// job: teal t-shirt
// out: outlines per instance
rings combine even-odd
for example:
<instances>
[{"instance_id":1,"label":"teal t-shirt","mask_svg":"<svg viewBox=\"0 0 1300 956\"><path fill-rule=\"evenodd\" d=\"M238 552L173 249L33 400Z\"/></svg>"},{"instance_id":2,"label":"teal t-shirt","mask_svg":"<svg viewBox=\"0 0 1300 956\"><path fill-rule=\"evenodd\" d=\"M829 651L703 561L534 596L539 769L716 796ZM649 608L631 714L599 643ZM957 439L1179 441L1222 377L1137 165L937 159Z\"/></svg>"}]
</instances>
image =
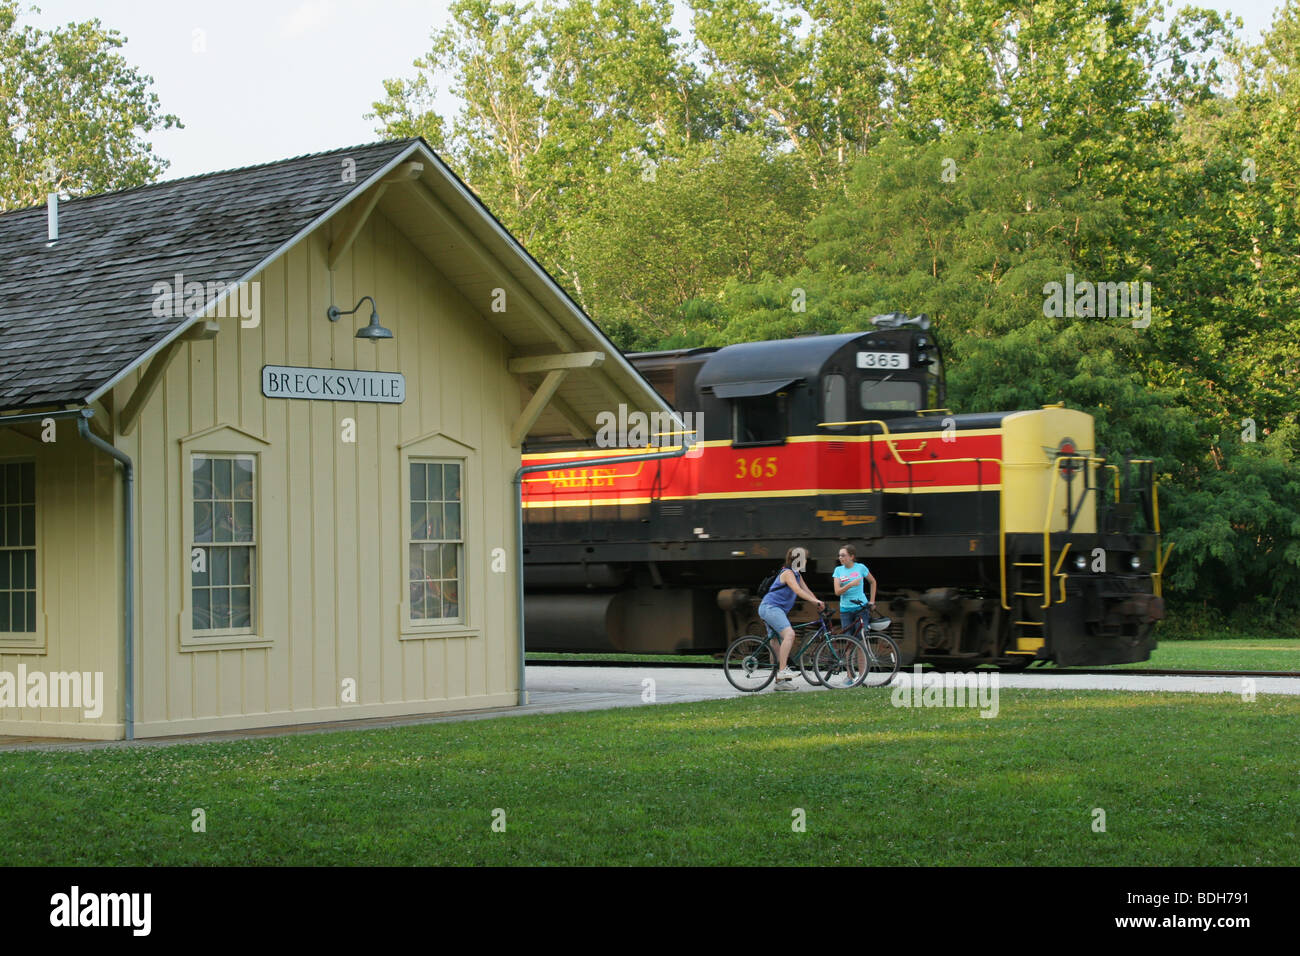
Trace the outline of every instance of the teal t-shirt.
<instances>
[{"instance_id":1,"label":"teal t-shirt","mask_svg":"<svg viewBox=\"0 0 1300 956\"><path fill-rule=\"evenodd\" d=\"M840 611L863 610L867 603L864 585L869 571L866 566L859 562L854 564L852 569L845 568L842 564L837 566L833 573L833 577L838 580L857 578L852 587L842 593L840 601Z\"/></svg>"}]
</instances>

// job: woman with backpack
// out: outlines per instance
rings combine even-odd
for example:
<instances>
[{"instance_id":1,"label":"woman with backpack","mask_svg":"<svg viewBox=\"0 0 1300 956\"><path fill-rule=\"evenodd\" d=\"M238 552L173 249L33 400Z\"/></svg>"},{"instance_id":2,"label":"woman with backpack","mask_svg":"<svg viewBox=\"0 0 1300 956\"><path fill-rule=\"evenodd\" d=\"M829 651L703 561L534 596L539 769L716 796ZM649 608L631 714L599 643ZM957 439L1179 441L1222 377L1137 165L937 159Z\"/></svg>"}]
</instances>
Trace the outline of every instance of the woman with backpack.
<instances>
[{"instance_id":1,"label":"woman with backpack","mask_svg":"<svg viewBox=\"0 0 1300 956\"><path fill-rule=\"evenodd\" d=\"M768 627L769 638L779 633L781 640L778 653L779 670L774 690L791 691L795 689L793 681L794 674L787 665L794 638L794 630L789 621L788 614L799 597L817 604L819 611L826 606L804 584L801 576L807 565L808 551L801 547L793 547L786 552L784 564L775 581L761 600L758 611L760 617Z\"/></svg>"}]
</instances>

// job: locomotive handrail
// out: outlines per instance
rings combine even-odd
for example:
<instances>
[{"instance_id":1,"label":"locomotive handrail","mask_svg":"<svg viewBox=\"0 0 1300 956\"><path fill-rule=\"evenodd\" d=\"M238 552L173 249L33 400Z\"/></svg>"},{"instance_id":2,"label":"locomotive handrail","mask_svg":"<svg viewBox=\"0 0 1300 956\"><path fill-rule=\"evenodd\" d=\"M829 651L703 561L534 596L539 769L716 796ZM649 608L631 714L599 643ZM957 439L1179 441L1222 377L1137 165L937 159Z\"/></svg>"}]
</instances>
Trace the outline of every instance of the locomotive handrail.
<instances>
[{"instance_id":1,"label":"locomotive handrail","mask_svg":"<svg viewBox=\"0 0 1300 956\"><path fill-rule=\"evenodd\" d=\"M1153 581L1153 591L1156 596L1162 596L1162 582L1163 572L1175 544L1170 543L1167 549L1163 549L1162 535L1160 529L1158 503L1158 487L1153 468L1151 485L1153 529L1156 537L1156 566L1151 574ZM1130 464L1155 464L1154 459L1129 459Z\"/></svg>"},{"instance_id":2,"label":"locomotive handrail","mask_svg":"<svg viewBox=\"0 0 1300 956\"><path fill-rule=\"evenodd\" d=\"M982 491L982 463L993 462L998 464L1001 471L1003 464L1002 458L980 458L922 459L915 462L906 461L899 456L887 423L880 420L864 420L862 421L819 423L817 427L827 427L861 425L878 425L884 432L884 440L895 460L899 463L909 468L909 493L911 488L910 467L914 464L932 463L936 464L967 463L976 463L979 486ZM1006 567L1005 522L1004 493L1000 492L997 497L999 506L999 546L1000 600L1003 610L1011 610L1007 600ZM872 468L875 469L875 459L872 455Z\"/></svg>"},{"instance_id":3,"label":"locomotive handrail","mask_svg":"<svg viewBox=\"0 0 1300 956\"><path fill-rule=\"evenodd\" d=\"M1104 459L1083 455L1073 456L1057 456L1052 462L1053 474L1045 516L1043 531L1043 559L1044 581L1043 602L1041 609L1049 609L1051 602L1050 537L1056 490L1063 472L1059 465L1062 461L1079 461L1094 465L1105 464ZM1089 491L1096 492L1096 486L1088 487L1085 476L1084 497ZM1080 511L1083 506L1082 499L1080 505Z\"/></svg>"}]
</instances>

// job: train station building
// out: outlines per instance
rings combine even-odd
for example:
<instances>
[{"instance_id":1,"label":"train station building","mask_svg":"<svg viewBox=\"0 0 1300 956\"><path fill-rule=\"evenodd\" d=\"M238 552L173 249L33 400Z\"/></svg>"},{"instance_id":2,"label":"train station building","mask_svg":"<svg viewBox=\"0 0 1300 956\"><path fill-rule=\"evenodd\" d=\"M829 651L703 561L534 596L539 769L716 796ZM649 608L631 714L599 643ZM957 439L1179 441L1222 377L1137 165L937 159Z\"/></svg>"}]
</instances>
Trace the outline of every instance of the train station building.
<instances>
[{"instance_id":1,"label":"train station building","mask_svg":"<svg viewBox=\"0 0 1300 956\"><path fill-rule=\"evenodd\" d=\"M509 706L520 701L521 610L516 474L524 441L547 437L593 438L609 410L667 413L664 402L591 321L421 139L370 145L83 198L0 215L0 734L101 739L145 737Z\"/></svg>"}]
</instances>

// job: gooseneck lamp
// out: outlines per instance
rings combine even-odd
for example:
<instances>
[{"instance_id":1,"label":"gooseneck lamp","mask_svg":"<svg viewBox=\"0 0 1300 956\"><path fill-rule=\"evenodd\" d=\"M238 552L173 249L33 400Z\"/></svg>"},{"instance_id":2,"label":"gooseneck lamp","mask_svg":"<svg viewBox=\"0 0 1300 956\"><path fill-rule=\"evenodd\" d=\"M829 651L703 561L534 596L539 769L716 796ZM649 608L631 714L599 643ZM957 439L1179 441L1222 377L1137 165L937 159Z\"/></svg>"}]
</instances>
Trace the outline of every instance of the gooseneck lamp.
<instances>
[{"instance_id":1,"label":"gooseneck lamp","mask_svg":"<svg viewBox=\"0 0 1300 956\"><path fill-rule=\"evenodd\" d=\"M337 322L342 316L355 314L364 302L370 301L372 308L369 324L356 333L355 338L376 341L382 339L390 339L394 338L393 332L379 324L379 318L377 312L377 306L372 296L363 296L352 310L341 310L336 306L330 306L327 310L327 316L331 322Z\"/></svg>"}]
</instances>

